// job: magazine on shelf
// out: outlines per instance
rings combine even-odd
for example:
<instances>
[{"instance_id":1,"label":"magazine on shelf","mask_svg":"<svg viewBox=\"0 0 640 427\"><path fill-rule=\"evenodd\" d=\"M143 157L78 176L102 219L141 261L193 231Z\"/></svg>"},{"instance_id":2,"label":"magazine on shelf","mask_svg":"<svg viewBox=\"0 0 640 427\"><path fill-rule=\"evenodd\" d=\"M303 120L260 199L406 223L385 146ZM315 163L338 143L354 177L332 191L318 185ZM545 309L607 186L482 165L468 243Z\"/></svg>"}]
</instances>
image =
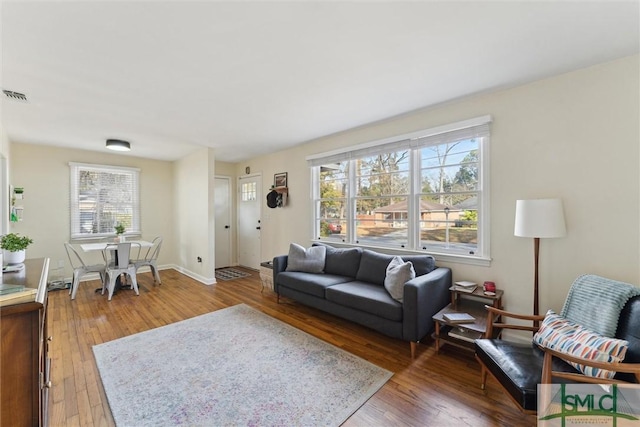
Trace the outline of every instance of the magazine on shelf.
<instances>
[{"instance_id":1,"label":"magazine on shelf","mask_svg":"<svg viewBox=\"0 0 640 427\"><path fill-rule=\"evenodd\" d=\"M483 334L480 332L474 331L458 328L452 328L448 333L449 336L453 338L458 339L469 342L474 342L475 338L476 339L482 338Z\"/></svg>"},{"instance_id":2,"label":"magazine on shelf","mask_svg":"<svg viewBox=\"0 0 640 427\"><path fill-rule=\"evenodd\" d=\"M467 288L474 287L474 289L477 285L478 284L473 282L467 281L458 281L453 283L459 287Z\"/></svg>"},{"instance_id":3,"label":"magazine on shelf","mask_svg":"<svg viewBox=\"0 0 640 427\"><path fill-rule=\"evenodd\" d=\"M454 286L449 289L451 290L466 293L472 293L477 289L477 285L464 287L462 286L454 285Z\"/></svg>"},{"instance_id":4,"label":"magazine on shelf","mask_svg":"<svg viewBox=\"0 0 640 427\"><path fill-rule=\"evenodd\" d=\"M456 312L447 313L443 314L443 319L450 323L475 323L475 318L468 313Z\"/></svg>"}]
</instances>

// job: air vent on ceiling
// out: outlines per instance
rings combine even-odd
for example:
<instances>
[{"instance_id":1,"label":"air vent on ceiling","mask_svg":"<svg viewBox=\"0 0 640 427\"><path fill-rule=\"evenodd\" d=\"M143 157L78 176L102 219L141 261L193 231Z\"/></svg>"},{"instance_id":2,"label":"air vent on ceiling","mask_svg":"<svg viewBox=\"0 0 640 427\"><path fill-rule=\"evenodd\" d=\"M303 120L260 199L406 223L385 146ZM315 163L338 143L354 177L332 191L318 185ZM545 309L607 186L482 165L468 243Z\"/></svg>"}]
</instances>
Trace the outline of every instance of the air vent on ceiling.
<instances>
[{"instance_id":1,"label":"air vent on ceiling","mask_svg":"<svg viewBox=\"0 0 640 427\"><path fill-rule=\"evenodd\" d=\"M28 101L26 95L22 93L12 91L8 90L3 90L3 92L9 99L26 102Z\"/></svg>"}]
</instances>

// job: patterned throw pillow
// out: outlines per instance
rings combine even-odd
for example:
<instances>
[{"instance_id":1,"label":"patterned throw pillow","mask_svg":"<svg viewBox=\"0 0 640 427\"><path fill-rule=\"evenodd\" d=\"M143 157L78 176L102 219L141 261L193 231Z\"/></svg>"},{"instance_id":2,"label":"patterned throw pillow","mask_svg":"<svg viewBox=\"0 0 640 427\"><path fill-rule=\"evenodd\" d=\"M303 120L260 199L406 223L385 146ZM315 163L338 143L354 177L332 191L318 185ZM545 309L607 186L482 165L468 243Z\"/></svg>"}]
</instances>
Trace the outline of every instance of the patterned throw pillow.
<instances>
[{"instance_id":1,"label":"patterned throw pillow","mask_svg":"<svg viewBox=\"0 0 640 427\"><path fill-rule=\"evenodd\" d=\"M406 282L416 277L415 271L411 262L404 262L400 256L395 256L388 265L386 269L386 275L384 281L384 286L391 296L394 299L402 303L403 299L403 289Z\"/></svg>"},{"instance_id":2,"label":"patterned throw pillow","mask_svg":"<svg viewBox=\"0 0 640 427\"><path fill-rule=\"evenodd\" d=\"M577 357L603 362L621 362L624 358L629 344L626 340L604 337L558 315L549 309L538 331L533 338L534 342L542 346ZM615 371L599 369L575 363L571 363L574 367L587 376L610 379L614 377Z\"/></svg>"},{"instance_id":3,"label":"patterned throw pillow","mask_svg":"<svg viewBox=\"0 0 640 427\"><path fill-rule=\"evenodd\" d=\"M316 246L306 249L302 246L291 242L289 251L286 271L293 271L313 273L323 273L325 264L326 250L325 246Z\"/></svg>"}]
</instances>

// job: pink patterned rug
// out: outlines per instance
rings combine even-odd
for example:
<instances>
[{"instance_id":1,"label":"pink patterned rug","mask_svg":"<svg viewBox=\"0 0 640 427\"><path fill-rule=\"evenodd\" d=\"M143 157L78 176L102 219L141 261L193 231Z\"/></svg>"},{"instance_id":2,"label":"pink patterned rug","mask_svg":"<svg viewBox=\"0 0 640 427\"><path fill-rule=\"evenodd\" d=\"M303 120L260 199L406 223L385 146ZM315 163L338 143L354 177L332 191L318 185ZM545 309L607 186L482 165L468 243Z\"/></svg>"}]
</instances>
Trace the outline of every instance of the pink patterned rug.
<instances>
[{"instance_id":1,"label":"pink patterned rug","mask_svg":"<svg viewBox=\"0 0 640 427\"><path fill-rule=\"evenodd\" d=\"M265 426L339 426L391 378L392 373L247 306L242 304L92 347L115 422L118 426L232 425Z\"/></svg>"}]
</instances>

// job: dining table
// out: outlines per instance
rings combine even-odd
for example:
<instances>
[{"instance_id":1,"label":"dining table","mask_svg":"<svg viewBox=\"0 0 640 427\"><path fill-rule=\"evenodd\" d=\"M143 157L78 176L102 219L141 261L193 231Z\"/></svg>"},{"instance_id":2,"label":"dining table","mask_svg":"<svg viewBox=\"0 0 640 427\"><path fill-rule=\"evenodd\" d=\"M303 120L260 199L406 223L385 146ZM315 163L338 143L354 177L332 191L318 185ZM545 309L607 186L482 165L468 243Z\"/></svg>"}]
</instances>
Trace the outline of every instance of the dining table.
<instances>
[{"instance_id":1,"label":"dining table","mask_svg":"<svg viewBox=\"0 0 640 427\"><path fill-rule=\"evenodd\" d=\"M118 242L108 242L100 242L86 243L80 244L81 249L85 252L97 251L101 251L105 250L108 245L114 245ZM140 244L141 248L148 248L153 246L152 242L141 240L129 240L125 242L127 242Z\"/></svg>"},{"instance_id":2,"label":"dining table","mask_svg":"<svg viewBox=\"0 0 640 427\"><path fill-rule=\"evenodd\" d=\"M120 242L114 242L105 241L101 242L86 243L80 244L81 249L85 252L100 251L104 251L108 246L112 245L116 245ZM141 240L129 240L121 243L135 243L140 245L140 249L145 248L149 248L153 246L152 242ZM116 285L114 293L121 289L130 289L131 287L123 284L121 279L119 276L116 280ZM102 291L102 288L97 288L96 292Z\"/></svg>"}]
</instances>

